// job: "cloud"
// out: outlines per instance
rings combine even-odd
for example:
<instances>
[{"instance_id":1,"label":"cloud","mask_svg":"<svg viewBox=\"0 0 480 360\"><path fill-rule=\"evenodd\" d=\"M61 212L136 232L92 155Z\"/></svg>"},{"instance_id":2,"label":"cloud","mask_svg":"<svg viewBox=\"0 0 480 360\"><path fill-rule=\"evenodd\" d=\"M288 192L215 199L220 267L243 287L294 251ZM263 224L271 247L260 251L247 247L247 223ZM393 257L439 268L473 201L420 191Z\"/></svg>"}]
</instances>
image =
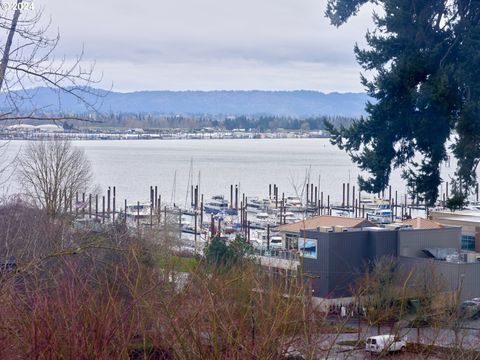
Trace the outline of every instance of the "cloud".
<instances>
[{"instance_id":1,"label":"cloud","mask_svg":"<svg viewBox=\"0 0 480 360\"><path fill-rule=\"evenodd\" d=\"M46 14L51 14L53 24L59 27L63 39L58 51L73 57L84 43L88 58L97 60L97 68L104 71L106 81L111 81L125 90L141 90L158 84L158 88L197 88L217 86L223 89L249 89L253 88L276 89L307 88L327 91L336 85L336 90L360 90L359 77L360 68L355 62L353 47L355 42L364 43L364 33L371 24L369 7L340 29L331 26L324 17L325 1L311 0L150 0L138 1L114 0L84 0L80 1L50 0L36 0L36 5L44 5Z\"/></svg>"}]
</instances>

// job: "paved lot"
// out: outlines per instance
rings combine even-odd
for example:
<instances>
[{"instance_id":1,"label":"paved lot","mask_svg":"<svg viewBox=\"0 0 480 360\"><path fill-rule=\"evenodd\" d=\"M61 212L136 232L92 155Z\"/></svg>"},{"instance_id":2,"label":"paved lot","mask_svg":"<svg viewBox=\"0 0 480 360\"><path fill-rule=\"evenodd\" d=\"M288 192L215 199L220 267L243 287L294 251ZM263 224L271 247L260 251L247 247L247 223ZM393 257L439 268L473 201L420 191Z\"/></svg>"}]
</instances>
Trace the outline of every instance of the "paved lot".
<instances>
[{"instance_id":1,"label":"paved lot","mask_svg":"<svg viewBox=\"0 0 480 360\"><path fill-rule=\"evenodd\" d=\"M407 328L399 330L398 335L407 337L407 341L438 345L445 347L451 347L455 346L455 342L464 348L478 350L480 347L480 320L463 324L464 329L459 330L456 335L452 329L445 328L441 329L429 328L422 328L418 334L417 329ZM373 356L362 349L355 349L351 347L338 345L338 343L347 340L358 340L358 334L342 334L338 335L330 334L323 334L319 335L317 348L318 348L317 356L321 359L350 359L354 360L361 359L417 359L421 358L418 354L406 353L398 353L380 357ZM361 338L378 335L377 328L361 324ZM381 327L380 334L392 333L391 327ZM348 324L351 327L357 327L359 324L353 321ZM436 360L441 358L429 356L428 359Z\"/></svg>"}]
</instances>

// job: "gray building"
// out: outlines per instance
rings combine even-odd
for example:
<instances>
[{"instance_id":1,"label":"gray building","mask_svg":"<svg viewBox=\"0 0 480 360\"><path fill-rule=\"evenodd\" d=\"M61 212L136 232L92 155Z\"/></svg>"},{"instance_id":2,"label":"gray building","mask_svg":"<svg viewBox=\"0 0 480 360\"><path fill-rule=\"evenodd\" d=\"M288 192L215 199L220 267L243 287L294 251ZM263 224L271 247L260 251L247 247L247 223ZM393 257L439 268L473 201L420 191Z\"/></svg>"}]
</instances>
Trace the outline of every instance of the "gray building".
<instances>
[{"instance_id":1,"label":"gray building","mask_svg":"<svg viewBox=\"0 0 480 360\"><path fill-rule=\"evenodd\" d=\"M326 298L347 297L351 295L351 288L355 282L368 267L374 259L384 256L397 256L397 231L387 230L379 228L361 228L357 229L344 230L340 232L324 232L307 230L303 233L306 244L302 263L303 269L310 284L314 296ZM299 240L299 248L303 250L302 236Z\"/></svg>"},{"instance_id":2,"label":"gray building","mask_svg":"<svg viewBox=\"0 0 480 360\"><path fill-rule=\"evenodd\" d=\"M459 292L462 300L480 296L480 254L460 251L461 228L457 227L447 227L420 229L408 228L388 229L364 227L365 228L326 232L318 230L304 230L299 237L299 249L303 255L301 263L302 269L310 286L314 296L324 298L351 297L351 290L357 280L372 264L374 260L383 256L392 256L397 258L400 267L406 271L435 271L437 276L441 279L447 292ZM445 253L451 255L442 258L436 253Z\"/></svg>"}]
</instances>

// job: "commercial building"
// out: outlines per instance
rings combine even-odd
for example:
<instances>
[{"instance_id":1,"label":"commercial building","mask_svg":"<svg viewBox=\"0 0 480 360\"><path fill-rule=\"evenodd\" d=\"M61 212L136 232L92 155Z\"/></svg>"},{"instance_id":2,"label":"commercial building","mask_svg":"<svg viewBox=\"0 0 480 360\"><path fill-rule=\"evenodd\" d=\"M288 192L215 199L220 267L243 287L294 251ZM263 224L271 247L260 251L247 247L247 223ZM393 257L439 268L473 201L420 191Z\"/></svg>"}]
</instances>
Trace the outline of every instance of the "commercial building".
<instances>
[{"instance_id":1,"label":"commercial building","mask_svg":"<svg viewBox=\"0 0 480 360\"><path fill-rule=\"evenodd\" d=\"M428 268L437 273L444 283L444 287L447 292L460 291L462 300L480 296L480 254L473 252L461 252L461 242L462 228L457 226L448 226L425 219L414 219L398 224L388 225L384 228L377 227L363 219L342 218L329 216L321 216L305 221L282 226L278 229L283 235L286 248L295 246L302 259L298 263L310 286L314 296L324 298L338 298L351 296L351 290L358 278L370 268L375 259L385 256L396 257L400 266L407 270L412 269L420 271Z\"/></svg>"},{"instance_id":2,"label":"commercial building","mask_svg":"<svg viewBox=\"0 0 480 360\"><path fill-rule=\"evenodd\" d=\"M432 211L430 214L431 219L438 223L449 226L457 226L461 227L461 250L474 251L480 252L480 211L468 210L455 211L443 210L441 211Z\"/></svg>"}]
</instances>

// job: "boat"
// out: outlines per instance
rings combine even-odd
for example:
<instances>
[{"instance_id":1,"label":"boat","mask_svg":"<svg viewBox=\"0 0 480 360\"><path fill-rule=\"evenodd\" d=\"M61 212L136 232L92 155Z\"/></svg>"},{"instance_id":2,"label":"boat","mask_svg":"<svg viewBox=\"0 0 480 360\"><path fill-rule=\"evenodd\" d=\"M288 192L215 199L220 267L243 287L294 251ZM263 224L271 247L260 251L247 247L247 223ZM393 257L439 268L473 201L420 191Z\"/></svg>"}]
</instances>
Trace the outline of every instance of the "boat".
<instances>
[{"instance_id":1,"label":"boat","mask_svg":"<svg viewBox=\"0 0 480 360\"><path fill-rule=\"evenodd\" d=\"M204 206L204 209L207 214L215 215L219 214L230 215L237 215L237 210L233 208L230 208L229 205L228 201L224 199L224 197L220 195L215 195L217 196L213 196L211 200L207 202Z\"/></svg>"},{"instance_id":2,"label":"boat","mask_svg":"<svg viewBox=\"0 0 480 360\"><path fill-rule=\"evenodd\" d=\"M306 211L306 207L304 206L303 205L299 197L287 197L286 200L285 204L285 208L289 211L294 212L304 212Z\"/></svg>"},{"instance_id":3,"label":"boat","mask_svg":"<svg viewBox=\"0 0 480 360\"><path fill-rule=\"evenodd\" d=\"M377 209L373 212L371 212L367 213L367 218L371 221L377 224L389 224L393 222L393 218L394 218L393 212L389 205L379 205Z\"/></svg>"},{"instance_id":4,"label":"boat","mask_svg":"<svg viewBox=\"0 0 480 360\"><path fill-rule=\"evenodd\" d=\"M293 223L299 221L299 219L293 212L289 211L286 211L282 216L281 223L288 224Z\"/></svg>"}]
</instances>

